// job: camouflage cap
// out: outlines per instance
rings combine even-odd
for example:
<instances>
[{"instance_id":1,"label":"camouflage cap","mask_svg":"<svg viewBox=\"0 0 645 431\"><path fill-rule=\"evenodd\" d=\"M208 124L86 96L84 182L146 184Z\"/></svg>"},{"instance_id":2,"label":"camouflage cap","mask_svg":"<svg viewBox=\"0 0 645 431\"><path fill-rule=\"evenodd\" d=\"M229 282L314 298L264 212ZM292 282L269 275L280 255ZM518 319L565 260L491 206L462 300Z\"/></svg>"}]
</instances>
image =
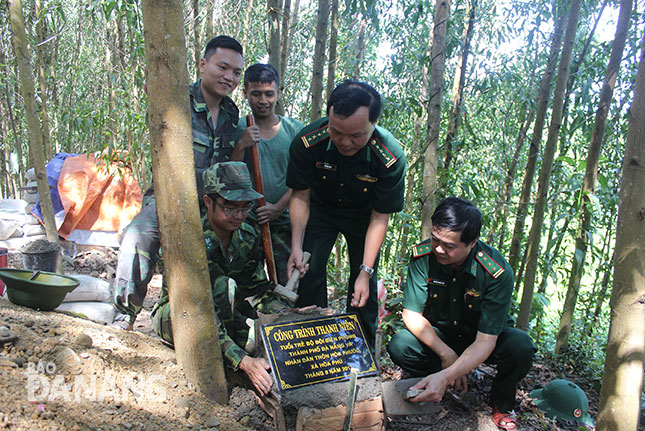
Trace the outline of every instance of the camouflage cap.
<instances>
[{"instance_id":1,"label":"camouflage cap","mask_svg":"<svg viewBox=\"0 0 645 431\"><path fill-rule=\"evenodd\" d=\"M251 201L264 197L253 189L248 169L245 163L241 162L223 162L212 165L202 173L205 193L208 194L216 193L225 199L231 201Z\"/></svg>"}]
</instances>

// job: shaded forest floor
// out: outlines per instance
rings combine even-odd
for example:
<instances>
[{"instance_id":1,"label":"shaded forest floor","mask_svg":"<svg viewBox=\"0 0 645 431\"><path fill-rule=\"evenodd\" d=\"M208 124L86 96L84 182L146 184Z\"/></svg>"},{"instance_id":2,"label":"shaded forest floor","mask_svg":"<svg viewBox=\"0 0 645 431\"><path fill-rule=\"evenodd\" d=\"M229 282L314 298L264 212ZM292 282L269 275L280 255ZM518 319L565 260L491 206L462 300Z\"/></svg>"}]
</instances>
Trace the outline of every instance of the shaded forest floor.
<instances>
[{"instance_id":1,"label":"shaded forest floor","mask_svg":"<svg viewBox=\"0 0 645 431\"><path fill-rule=\"evenodd\" d=\"M12 304L5 298L0 299L0 326L5 326L19 337L15 341L4 344L0 351L0 429L23 430L140 430L159 431L185 429L202 430L273 429L273 422L260 408L252 391L241 387L233 388L228 406L215 406L200 397L186 380L181 369L177 366L173 351L162 344L151 329L149 313L160 293L160 276L155 276L142 312L135 324L134 331L126 331L70 315L53 312L40 312ZM453 398L448 396L436 406L434 415L385 418L387 430L495 430L486 401L494 373L494 368L483 366L468 376L469 391ZM550 360L539 357L528 376L521 382L517 392L517 412L520 430L549 430L572 429L569 424L545 420L528 397L530 390L543 386L553 378L566 378L578 384L588 394L591 414L595 419L598 405L598 396L590 382ZM105 252L85 252L65 264L65 273L80 273L108 279L114 274L116 253L109 250ZM96 381L97 400L91 401L80 392L80 401L70 389L78 389L75 379L83 381L91 386L92 378ZM381 361L383 380L401 379L401 370L391 364L385 352ZM19 255L10 254L9 267L23 267ZM43 387L33 386L37 380ZM66 390L70 399L65 399Z\"/></svg>"}]
</instances>

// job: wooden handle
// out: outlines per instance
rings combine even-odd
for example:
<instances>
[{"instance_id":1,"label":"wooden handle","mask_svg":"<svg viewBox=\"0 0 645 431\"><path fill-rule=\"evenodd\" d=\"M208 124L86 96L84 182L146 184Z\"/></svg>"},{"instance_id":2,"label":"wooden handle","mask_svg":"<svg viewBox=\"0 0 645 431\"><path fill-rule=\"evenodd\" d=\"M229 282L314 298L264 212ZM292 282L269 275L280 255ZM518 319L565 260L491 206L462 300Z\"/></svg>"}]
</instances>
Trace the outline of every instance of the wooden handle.
<instances>
[{"instance_id":1,"label":"wooden handle","mask_svg":"<svg viewBox=\"0 0 645 431\"><path fill-rule=\"evenodd\" d=\"M268 222L260 225L267 268L269 279L272 283L277 283L277 276L271 238L270 228ZM257 192L264 195L264 192L259 153L257 145L253 145L250 149L252 161L255 186ZM246 116L247 128L255 124L254 118L251 114ZM260 207L266 205L266 199L263 197L258 199L258 204Z\"/></svg>"}]
</instances>

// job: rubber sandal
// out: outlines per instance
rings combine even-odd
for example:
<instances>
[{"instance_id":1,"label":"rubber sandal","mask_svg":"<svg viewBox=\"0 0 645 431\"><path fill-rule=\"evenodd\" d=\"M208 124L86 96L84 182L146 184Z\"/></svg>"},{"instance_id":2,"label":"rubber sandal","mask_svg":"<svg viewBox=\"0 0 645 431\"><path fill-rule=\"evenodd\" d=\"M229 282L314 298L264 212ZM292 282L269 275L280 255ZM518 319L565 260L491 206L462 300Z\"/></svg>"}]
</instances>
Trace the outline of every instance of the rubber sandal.
<instances>
[{"instance_id":1,"label":"rubber sandal","mask_svg":"<svg viewBox=\"0 0 645 431\"><path fill-rule=\"evenodd\" d=\"M491 418L494 424L499 428L508 431L517 430L517 419L514 412L504 413L500 412L498 408L493 408L492 416Z\"/></svg>"}]
</instances>

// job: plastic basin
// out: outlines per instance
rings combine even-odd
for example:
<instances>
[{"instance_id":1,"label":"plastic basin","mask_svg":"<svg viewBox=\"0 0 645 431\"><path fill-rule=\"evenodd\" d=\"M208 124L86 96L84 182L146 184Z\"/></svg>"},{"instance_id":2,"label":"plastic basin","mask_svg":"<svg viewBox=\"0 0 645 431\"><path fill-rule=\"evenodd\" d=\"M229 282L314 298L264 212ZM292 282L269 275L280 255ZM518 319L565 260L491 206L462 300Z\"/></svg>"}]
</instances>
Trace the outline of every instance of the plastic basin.
<instances>
[{"instance_id":1,"label":"plastic basin","mask_svg":"<svg viewBox=\"0 0 645 431\"><path fill-rule=\"evenodd\" d=\"M8 298L12 303L46 311L52 310L62 303L67 293L73 290L79 285L79 281L71 277L50 272L40 271L33 279L29 280L36 272L27 270L15 269L0 269L0 277L6 285Z\"/></svg>"}]
</instances>

